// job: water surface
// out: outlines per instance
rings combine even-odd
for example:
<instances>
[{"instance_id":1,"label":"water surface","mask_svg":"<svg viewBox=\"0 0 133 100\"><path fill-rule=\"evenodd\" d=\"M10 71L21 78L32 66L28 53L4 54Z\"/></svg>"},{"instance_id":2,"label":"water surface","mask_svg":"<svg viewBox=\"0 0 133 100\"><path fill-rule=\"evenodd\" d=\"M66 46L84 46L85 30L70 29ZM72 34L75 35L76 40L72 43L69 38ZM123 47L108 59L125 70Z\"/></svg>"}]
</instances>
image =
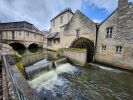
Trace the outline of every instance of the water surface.
<instances>
[{"instance_id":1,"label":"water surface","mask_svg":"<svg viewBox=\"0 0 133 100\"><path fill-rule=\"evenodd\" d=\"M100 66L99 69L88 68L75 66L70 64L71 63L64 63L66 64L61 64L56 67L56 69L45 70L43 73L36 75L32 80L28 80L29 85L35 90L42 99L43 100L91 100L133 100L133 74L125 71L118 70L118 69L103 67ZM23 54L23 58L28 68L29 64L31 66L39 61L42 61L48 57L45 56L54 56L55 53L49 54L45 51L38 52L34 53L28 53L28 50L27 53ZM28 55L31 54L31 57Z\"/></svg>"}]
</instances>

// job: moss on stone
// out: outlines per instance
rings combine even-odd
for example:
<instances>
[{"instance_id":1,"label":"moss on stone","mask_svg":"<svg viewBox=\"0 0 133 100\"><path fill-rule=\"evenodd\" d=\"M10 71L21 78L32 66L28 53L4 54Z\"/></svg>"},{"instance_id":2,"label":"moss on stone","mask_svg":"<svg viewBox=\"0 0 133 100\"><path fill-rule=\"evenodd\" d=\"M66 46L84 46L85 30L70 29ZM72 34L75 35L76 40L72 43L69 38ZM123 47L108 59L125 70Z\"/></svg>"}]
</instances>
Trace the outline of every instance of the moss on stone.
<instances>
[{"instance_id":1,"label":"moss on stone","mask_svg":"<svg viewBox=\"0 0 133 100\"><path fill-rule=\"evenodd\" d=\"M22 59L22 57L18 52L14 51L15 58L16 64L15 64L23 75L25 76L26 75L23 62Z\"/></svg>"},{"instance_id":2,"label":"moss on stone","mask_svg":"<svg viewBox=\"0 0 133 100\"><path fill-rule=\"evenodd\" d=\"M59 52L68 51L79 52L83 53L81 52L87 52L87 50L86 49L76 48L62 48L58 50Z\"/></svg>"}]
</instances>

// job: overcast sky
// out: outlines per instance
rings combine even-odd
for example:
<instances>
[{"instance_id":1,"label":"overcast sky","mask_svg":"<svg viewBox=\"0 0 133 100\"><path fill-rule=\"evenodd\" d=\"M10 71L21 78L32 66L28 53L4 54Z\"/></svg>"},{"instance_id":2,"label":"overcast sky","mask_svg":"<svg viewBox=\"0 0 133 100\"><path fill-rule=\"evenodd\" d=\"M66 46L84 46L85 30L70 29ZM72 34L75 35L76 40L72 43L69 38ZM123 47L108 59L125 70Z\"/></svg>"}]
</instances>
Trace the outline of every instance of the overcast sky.
<instances>
[{"instance_id":1,"label":"overcast sky","mask_svg":"<svg viewBox=\"0 0 133 100\"><path fill-rule=\"evenodd\" d=\"M74 13L77 9L78 9L84 13L87 16L93 20L97 22L101 22L102 21L114 10L115 10L118 4L118 0L0 0L0 21L2 22L19 21L27 21L33 24L38 28L41 30L48 30L50 27L50 20L55 16L61 11L67 7L70 7ZM133 1L133 0L129 0L129 1Z\"/></svg>"}]
</instances>

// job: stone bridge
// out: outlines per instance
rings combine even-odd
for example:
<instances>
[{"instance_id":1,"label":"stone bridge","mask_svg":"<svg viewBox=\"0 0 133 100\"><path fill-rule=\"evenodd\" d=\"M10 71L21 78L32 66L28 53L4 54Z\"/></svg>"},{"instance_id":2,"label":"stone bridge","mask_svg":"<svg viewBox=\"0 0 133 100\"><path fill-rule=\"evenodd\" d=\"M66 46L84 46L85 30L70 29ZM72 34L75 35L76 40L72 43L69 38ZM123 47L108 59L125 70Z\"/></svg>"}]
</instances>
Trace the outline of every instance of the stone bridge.
<instances>
[{"instance_id":1,"label":"stone bridge","mask_svg":"<svg viewBox=\"0 0 133 100\"><path fill-rule=\"evenodd\" d=\"M1 84L0 85L0 100L40 100L39 96L34 92L28 84L26 80L22 74L20 72L18 68L17 66L16 68L14 57L14 53L12 49L9 45L1 44L0 42L0 69L1 67L0 73L0 77L1 75L0 80Z\"/></svg>"},{"instance_id":2,"label":"stone bridge","mask_svg":"<svg viewBox=\"0 0 133 100\"><path fill-rule=\"evenodd\" d=\"M14 48L23 48L21 49L25 48L29 48L32 47L30 48L34 47L37 48L35 47L43 48L43 43L41 42L42 43L31 41L17 40L0 40L1 43L7 44L13 47Z\"/></svg>"}]
</instances>

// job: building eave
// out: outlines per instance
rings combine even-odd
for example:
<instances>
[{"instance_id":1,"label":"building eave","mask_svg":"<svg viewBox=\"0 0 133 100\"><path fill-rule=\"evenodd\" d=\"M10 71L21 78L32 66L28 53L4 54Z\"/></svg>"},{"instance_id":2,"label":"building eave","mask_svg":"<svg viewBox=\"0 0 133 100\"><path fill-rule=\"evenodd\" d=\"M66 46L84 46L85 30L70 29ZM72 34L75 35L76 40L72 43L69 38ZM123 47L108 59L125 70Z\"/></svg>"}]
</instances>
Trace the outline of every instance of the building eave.
<instances>
[{"instance_id":1,"label":"building eave","mask_svg":"<svg viewBox=\"0 0 133 100\"><path fill-rule=\"evenodd\" d=\"M100 26L112 16L118 9L117 7L105 20L101 22L98 26Z\"/></svg>"},{"instance_id":2,"label":"building eave","mask_svg":"<svg viewBox=\"0 0 133 100\"><path fill-rule=\"evenodd\" d=\"M40 32L37 32L23 28L18 28L14 29L0 29L0 31L27 31L32 32L37 34L44 35Z\"/></svg>"},{"instance_id":3,"label":"building eave","mask_svg":"<svg viewBox=\"0 0 133 100\"><path fill-rule=\"evenodd\" d=\"M74 13L72 11L68 10L67 10L63 12L54 17L50 22L51 22L59 16L67 12L69 12L74 15Z\"/></svg>"}]
</instances>

